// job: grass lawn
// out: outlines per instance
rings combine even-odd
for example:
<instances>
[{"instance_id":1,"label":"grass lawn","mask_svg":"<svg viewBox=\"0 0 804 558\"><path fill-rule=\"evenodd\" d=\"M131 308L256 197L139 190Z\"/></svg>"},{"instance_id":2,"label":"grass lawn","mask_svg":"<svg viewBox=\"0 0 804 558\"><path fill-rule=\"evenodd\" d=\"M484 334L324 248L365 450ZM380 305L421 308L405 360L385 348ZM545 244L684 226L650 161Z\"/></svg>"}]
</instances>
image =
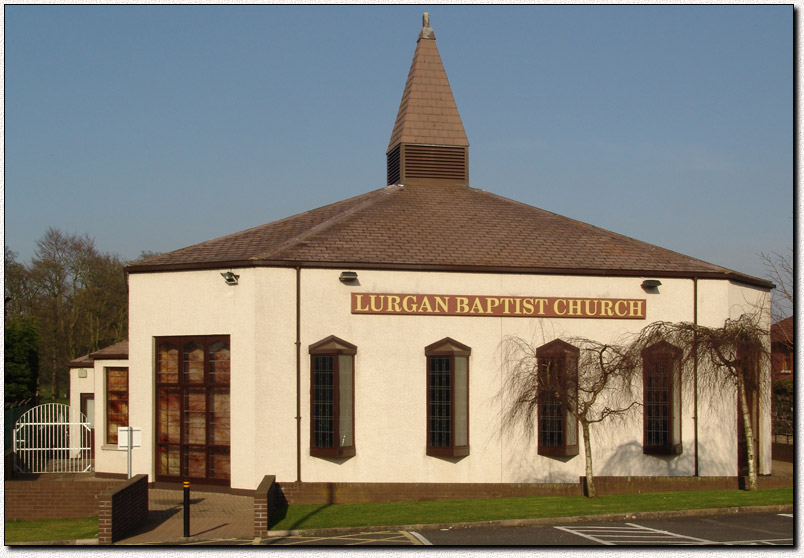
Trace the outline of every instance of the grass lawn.
<instances>
[{"instance_id":1,"label":"grass lawn","mask_svg":"<svg viewBox=\"0 0 804 558\"><path fill-rule=\"evenodd\" d=\"M505 498L357 504L321 505L296 505L278 509L271 521L270 529L280 530L379 525L399 525L488 521L493 520L575 516L596 514L731 507L785 504L794 504L793 488L747 491L736 490L696 491L643 494L609 495L591 499L583 497L551 497Z\"/></svg>"},{"instance_id":2,"label":"grass lawn","mask_svg":"<svg viewBox=\"0 0 804 558\"><path fill-rule=\"evenodd\" d=\"M699 491L601 496L595 499L580 497L550 497L443 500L365 504L319 505L296 505L278 509L272 518L270 529L282 530L383 525L472 522L483 521L633 512L794 504L793 488L748 491L737 490ZM97 538L98 529L97 516L78 519L44 520L30 521L5 520L5 543Z\"/></svg>"},{"instance_id":3,"label":"grass lawn","mask_svg":"<svg viewBox=\"0 0 804 558\"><path fill-rule=\"evenodd\" d=\"M8 520L4 521L5 529L5 544L20 542L87 539L97 538L98 528L98 520L97 516L85 518L49 520Z\"/></svg>"}]
</instances>

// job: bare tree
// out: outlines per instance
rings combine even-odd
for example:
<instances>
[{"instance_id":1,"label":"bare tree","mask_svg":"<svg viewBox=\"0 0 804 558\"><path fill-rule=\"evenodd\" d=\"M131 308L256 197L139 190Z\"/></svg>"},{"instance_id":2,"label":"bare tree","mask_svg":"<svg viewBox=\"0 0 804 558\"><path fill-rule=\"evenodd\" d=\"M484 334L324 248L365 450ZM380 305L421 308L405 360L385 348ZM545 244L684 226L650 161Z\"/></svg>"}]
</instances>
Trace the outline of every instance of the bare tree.
<instances>
[{"instance_id":1,"label":"bare tree","mask_svg":"<svg viewBox=\"0 0 804 558\"><path fill-rule=\"evenodd\" d=\"M792 315L794 311L794 292L795 288L794 275L794 258L792 248L788 248L788 252L784 255L774 252L759 254L766 268L766 276L776 285L771 308L773 324ZM784 340L792 345L793 341L791 336Z\"/></svg>"},{"instance_id":2,"label":"bare tree","mask_svg":"<svg viewBox=\"0 0 804 558\"><path fill-rule=\"evenodd\" d=\"M769 364L768 331L760 322L761 312L744 315L735 320L726 320L722 327L707 327L690 323L653 322L622 344L599 342L583 338L558 339L540 347L515 336L508 336L503 342L505 380L500 395L506 403L502 416L502 432L509 432L522 425L529 441L539 436L540 454L544 435L556 430L556 420L565 420L563 413L571 415L581 427L585 449L587 496L595 497L590 427L611 417L624 415L641 404L639 394L634 393L634 388L642 385L642 377L651 348L670 346L678 361L678 389L690 389L694 376L698 388L717 395L725 388L734 388L737 393L747 458L749 491L757 488L756 456L754 442L756 438L752 419L765 402L759 399L768 395L759 387ZM572 443L571 429L566 421L561 427L562 444ZM694 367L696 375L689 373Z\"/></svg>"},{"instance_id":3,"label":"bare tree","mask_svg":"<svg viewBox=\"0 0 804 558\"><path fill-rule=\"evenodd\" d=\"M502 342L507 371L501 395L508 403L502 414L502 430L510 432L521 424L529 441L538 435L541 454L543 445L555 444L577 448L577 423L581 428L584 444L587 496L593 498L597 496L594 480L590 426L602 422L611 417L623 415L640 404L633 394L634 376L639 370L639 356L626 346L602 343L584 338L557 339L539 348L516 336L509 336ZM571 455L571 453L548 453L552 455Z\"/></svg>"},{"instance_id":4,"label":"bare tree","mask_svg":"<svg viewBox=\"0 0 804 558\"><path fill-rule=\"evenodd\" d=\"M767 405L765 390L760 389L763 370L769 370L770 354L768 343L769 332L760 322L761 313L745 314L735 320L727 319L722 327L708 327L686 322L678 323L656 322L645 327L632 345L632 350L639 350L661 340L665 341L681 349L686 369L695 361L697 366L698 387L717 393L725 387L736 389L747 455L748 478L747 490L755 490L757 486L757 473L755 447L755 435L752 418L762 405Z\"/></svg>"},{"instance_id":5,"label":"bare tree","mask_svg":"<svg viewBox=\"0 0 804 558\"><path fill-rule=\"evenodd\" d=\"M86 235L66 234L51 227L37 243L36 253L29 266L16 261L16 254L6 247L5 254L6 320L35 318L39 331L39 387L50 384L50 398L55 400L67 380L67 363L74 358L125 338L127 334L127 297L123 262L118 256L101 253L95 248L93 240Z\"/></svg>"}]
</instances>

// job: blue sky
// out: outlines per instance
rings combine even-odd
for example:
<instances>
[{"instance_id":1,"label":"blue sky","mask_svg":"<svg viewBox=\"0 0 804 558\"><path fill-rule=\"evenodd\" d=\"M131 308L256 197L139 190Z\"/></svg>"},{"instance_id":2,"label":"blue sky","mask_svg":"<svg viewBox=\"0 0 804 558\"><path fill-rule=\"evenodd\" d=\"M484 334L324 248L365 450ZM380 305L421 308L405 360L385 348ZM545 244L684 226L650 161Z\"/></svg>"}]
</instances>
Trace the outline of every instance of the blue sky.
<instances>
[{"instance_id":1,"label":"blue sky","mask_svg":"<svg viewBox=\"0 0 804 558\"><path fill-rule=\"evenodd\" d=\"M48 226L92 236L98 248L133 260L143 251L169 251L278 219L385 186L385 154L417 38L423 11L427 10L470 144L470 185L754 276L766 275L758 252L784 252L793 245L794 120L793 101L793 6L438 6L5 6L5 243L27 262Z\"/></svg>"}]
</instances>

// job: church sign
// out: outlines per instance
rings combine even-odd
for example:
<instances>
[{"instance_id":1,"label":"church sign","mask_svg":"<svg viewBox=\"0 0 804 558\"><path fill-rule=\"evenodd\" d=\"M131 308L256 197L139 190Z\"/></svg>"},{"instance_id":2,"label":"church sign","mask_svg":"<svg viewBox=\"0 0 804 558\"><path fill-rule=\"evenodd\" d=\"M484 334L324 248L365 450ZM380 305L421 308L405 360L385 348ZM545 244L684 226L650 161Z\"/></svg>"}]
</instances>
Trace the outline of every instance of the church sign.
<instances>
[{"instance_id":1,"label":"church sign","mask_svg":"<svg viewBox=\"0 0 804 558\"><path fill-rule=\"evenodd\" d=\"M351 293L351 314L469 316L516 317L574 318L625 319L645 319L646 299L585 298L501 296L440 295L420 294Z\"/></svg>"}]
</instances>

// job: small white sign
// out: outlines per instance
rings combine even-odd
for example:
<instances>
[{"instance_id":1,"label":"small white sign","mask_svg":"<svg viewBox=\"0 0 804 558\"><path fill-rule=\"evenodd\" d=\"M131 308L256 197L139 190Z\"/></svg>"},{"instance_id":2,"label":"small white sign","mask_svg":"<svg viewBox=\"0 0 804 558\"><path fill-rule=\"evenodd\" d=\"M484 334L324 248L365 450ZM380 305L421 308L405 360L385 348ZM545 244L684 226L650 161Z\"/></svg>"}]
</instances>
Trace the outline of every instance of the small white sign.
<instances>
[{"instance_id":1,"label":"small white sign","mask_svg":"<svg viewBox=\"0 0 804 558\"><path fill-rule=\"evenodd\" d=\"M120 450L129 448L129 435L131 435L132 444L131 448L136 448L141 447L142 443L141 427L118 427L118 449Z\"/></svg>"}]
</instances>

